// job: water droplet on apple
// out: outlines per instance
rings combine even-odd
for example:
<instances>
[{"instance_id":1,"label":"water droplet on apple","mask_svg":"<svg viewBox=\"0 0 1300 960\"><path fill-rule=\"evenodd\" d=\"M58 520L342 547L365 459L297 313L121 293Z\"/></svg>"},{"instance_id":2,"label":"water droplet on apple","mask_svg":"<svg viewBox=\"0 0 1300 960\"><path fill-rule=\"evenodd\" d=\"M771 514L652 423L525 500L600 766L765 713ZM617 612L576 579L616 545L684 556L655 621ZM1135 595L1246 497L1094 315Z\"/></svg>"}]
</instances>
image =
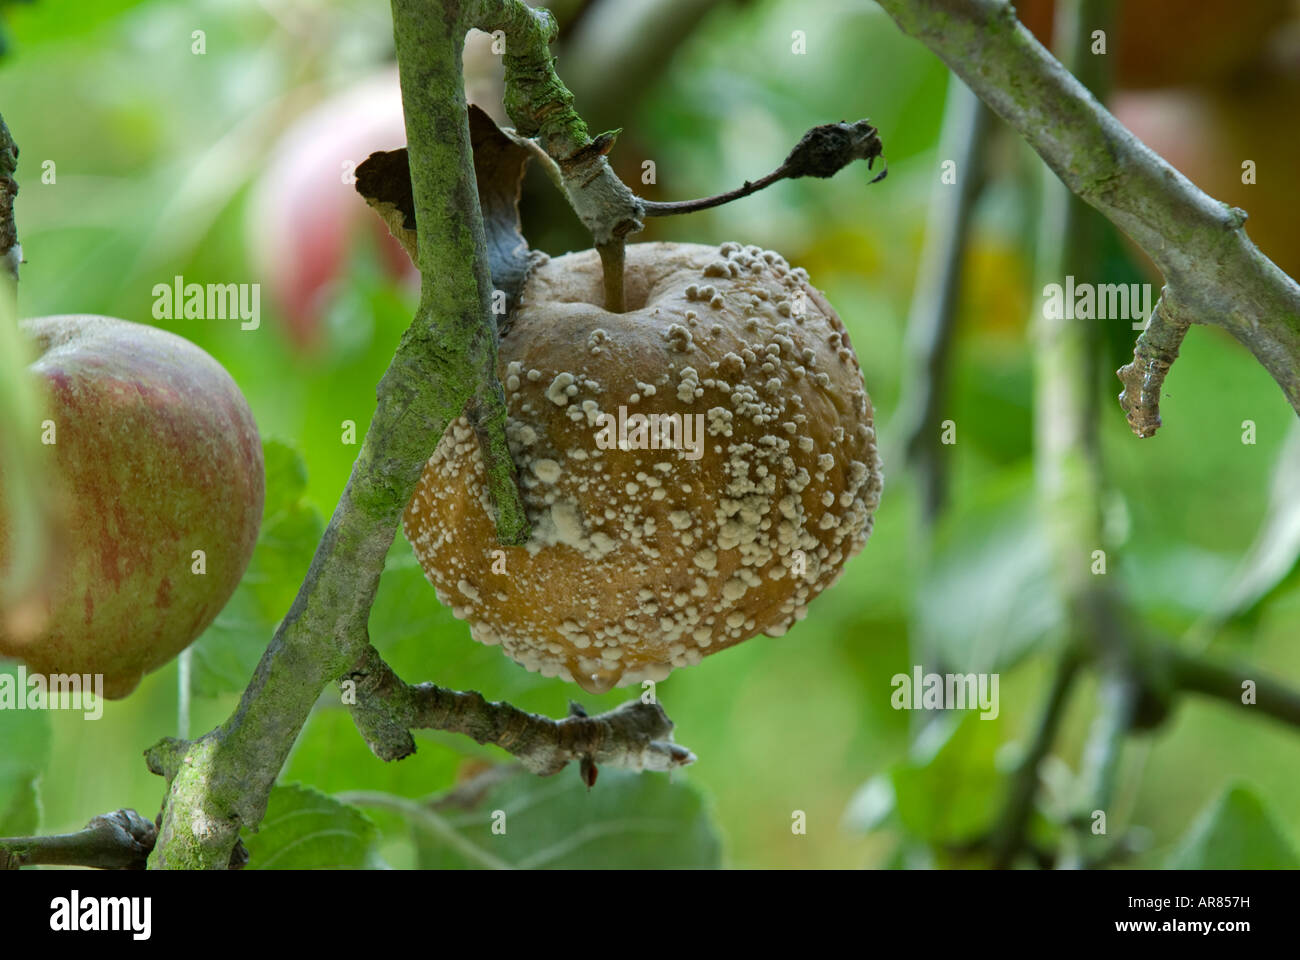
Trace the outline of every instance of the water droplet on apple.
<instances>
[{"instance_id":1,"label":"water droplet on apple","mask_svg":"<svg viewBox=\"0 0 1300 960\"><path fill-rule=\"evenodd\" d=\"M593 695L600 695L606 693L615 687L623 675L622 667L617 665L611 667L603 665L593 670L588 668L592 662L588 660L583 662L586 666L578 666L571 669L574 680L584 691Z\"/></svg>"}]
</instances>

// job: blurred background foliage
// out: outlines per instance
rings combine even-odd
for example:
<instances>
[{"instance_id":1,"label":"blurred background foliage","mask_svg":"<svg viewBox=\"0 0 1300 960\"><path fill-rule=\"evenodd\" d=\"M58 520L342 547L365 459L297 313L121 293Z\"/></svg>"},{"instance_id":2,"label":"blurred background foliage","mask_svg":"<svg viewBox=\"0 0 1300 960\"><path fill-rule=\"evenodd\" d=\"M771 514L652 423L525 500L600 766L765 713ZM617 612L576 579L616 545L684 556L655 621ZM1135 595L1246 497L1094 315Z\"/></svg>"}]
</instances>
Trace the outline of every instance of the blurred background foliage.
<instances>
[{"instance_id":1,"label":"blurred background foliage","mask_svg":"<svg viewBox=\"0 0 1300 960\"><path fill-rule=\"evenodd\" d=\"M903 463L899 403L909 385L903 338L935 181L948 71L867 0L597 0L554 4L563 28L559 65L595 129L624 128L611 160L634 189L661 200L715 194L771 170L810 125L867 116L882 130L891 175L880 185L853 167L830 181L788 181L743 202L689 217L651 221L639 240L742 241L780 250L826 292L849 327L875 407L886 460L886 491L870 544L805 620L781 639L759 638L671 676L658 695L700 761L674 779L604 774L589 795L572 769L547 782L484 773L507 757L457 737L422 732L417 756L389 766L372 757L329 691L297 743L263 832L247 841L263 866L627 865L777 867L978 865L951 852L992 826L1011 767L1043 697L1063 619L1034 502L1032 317L1042 300L1033 286L1039 161L996 123L959 301L945 418L957 423L948 506L931 532L920 522L916 481ZM411 315L416 291L344 175L371 150L401 144L389 10L383 0L40 0L6 6L0 109L21 148L17 218L27 262L19 297L22 315L88 311L167 326L214 354L244 389L268 444L267 524L245 585L195 649L193 733L224 720L301 578L358 449L342 441L347 420L362 434L375 406L375 386ZM1111 372L1131 355L1133 333L1122 320L1109 330L1099 429L1113 497L1105 506L1111 565L1148 626L1175 639L1208 622L1195 641L1300 679L1300 604L1293 535L1240 582L1261 532L1297 529L1295 417L1266 371L1220 330L1194 328L1167 383L1158 438L1140 442L1127 431ZM1293 865L1300 820L1300 735L1242 709L1188 700L1157 731L1128 740L1112 824L1143 827L1131 865ZM1251 212L1249 231L1293 276L1300 270L1292 6L1285 2L1228 70L1118 92L1115 108L1202 185ZM144 747L177 730L177 665L170 664L94 723L72 714L0 714L0 836L75 830L94 814L129 805L152 817L163 791L139 758ZM399 533L370 623L375 644L403 678L470 690L558 717L573 697L594 714L628 698L626 689L599 698L523 671L441 609ZM1000 718L924 719L890 708L891 676L925 670L1002 670ZM152 287L179 274L189 282L262 283L262 328L244 333L236 321L152 321ZM1040 839L1057 835L1094 704L1082 694L1072 700L1032 826ZM534 171L522 207L532 246L557 254L588 245L572 215ZM481 35L466 52L471 91L492 113L499 65ZM1155 279L1121 238L1108 237L1105 283ZM1178 46L1185 18L1167 15L1130 43ZM484 809L517 815L510 845L495 842ZM1241 159L1258 161L1258 187L1238 184ZM807 835L792 833L792 811L806 812ZM1242 443L1242 421L1255 421L1257 443ZM807 54L792 53L792 32L804 31ZM303 849L303 836L343 838Z\"/></svg>"}]
</instances>

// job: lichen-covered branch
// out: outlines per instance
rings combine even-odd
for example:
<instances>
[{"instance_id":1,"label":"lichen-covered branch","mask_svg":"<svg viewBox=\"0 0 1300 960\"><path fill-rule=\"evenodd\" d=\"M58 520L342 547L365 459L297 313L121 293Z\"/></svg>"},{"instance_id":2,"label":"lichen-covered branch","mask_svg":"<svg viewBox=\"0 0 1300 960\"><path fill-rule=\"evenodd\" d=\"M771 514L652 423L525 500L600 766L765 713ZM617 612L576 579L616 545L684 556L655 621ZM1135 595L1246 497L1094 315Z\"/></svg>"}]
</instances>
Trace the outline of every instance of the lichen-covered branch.
<instances>
[{"instance_id":1,"label":"lichen-covered branch","mask_svg":"<svg viewBox=\"0 0 1300 960\"><path fill-rule=\"evenodd\" d=\"M434 729L467 735L482 744L493 744L516 756L527 770L540 775L554 774L574 760L638 770L666 771L690 764L696 759L690 750L673 742L673 724L660 705L635 699L599 716L589 717L579 713L559 720L525 712L505 702L489 702L477 692L458 692L429 684L409 685L402 681L372 648L341 683L353 685L354 702L348 704L357 726L376 756L387 761L401 759L416 751L411 729Z\"/></svg>"},{"instance_id":2,"label":"lichen-covered branch","mask_svg":"<svg viewBox=\"0 0 1300 960\"><path fill-rule=\"evenodd\" d=\"M123 809L91 819L84 830L71 834L26 838L0 839L0 870L12 870L38 865L78 866L102 869L127 870L145 870L147 858L154 845L156 834L155 825L134 810Z\"/></svg>"},{"instance_id":3,"label":"lichen-covered branch","mask_svg":"<svg viewBox=\"0 0 1300 960\"><path fill-rule=\"evenodd\" d=\"M1291 405L1300 413L1300 286L1255 247L1243 228L1245 213L1207 196L1118 122L1086 87L1050 55L1018 21L1006 0L877 0L905 32L925 42L997 114L1020 133L1071 191L1101 212L1139 245L1162 271L1169 294L1177 298L1188 321L1222 326L1253 353L1279 384Z\"/></svg>"},{"instance_id":4,"label":"lichen-covered branch","mask_svg":"<svg viewBox=\"0 0 1300 960\"><path fill-rule=\"evenodd\" d=\"M22 252L19 244L14 214L14 201L18 192L18 185L15 178L17 168L18 150L2 117L0 117L0 267L14 284L18 283Z\"/></svg>"},{"instance_id":5,"label":"lichen-covered branch","mask_svg":"<svg viewBox=\"0 0 1300 960\"><path fill-rule=\"evenodd\" d=\"M557 76L549 45L559 31L555 20L546 9L531 7L519 0L465 0L463 26L505 33L505 109L520 136L535 139L556 165L569 204L592 236L595 245L607 267L605 275L607 309L620 309L623 299L621 268L614 269L614 261L621 263L624 238L643 229L644 203L614 174L606 159L619 131L610 131L593 138L573 105L573 96ZM459 6L448 2L446 10Z\"/></svg>"},{"instance_id":6,"label":"lichen-covered branch","mask_svg":"<svg viewBox=\"0 0 1300 960\"><path fill-rule=\"evenodd\" d=\"M279 626L235 712L223 725L194 742L165 741L149 752L150 767L169 779L162 824L150 864L161 868L226 869L241 827L255 828L264 814L269 793L321 690L361 660L369 644L365 628L389 547L428 457L448 424L476 397L487 406L486 428L499 421L484 385L494 378L496 339L489 309L492 288L475 180L461 70L461 49L471 21L460 4L393 0L394 28L406 118L419 264L424 281L416 315L378 387L378 405L353 470L293 605ZM513 106L520 116L532 110L551 137L563 136L546 83L518 92L522 65L550 62L546 51L526 53L529 42L547 40L547 30L528 31L534 15L521 3L482 5L501 8L513 52ZM498 460L500 488L507 487L506 460Z\"/></svg>"}]
</instances>

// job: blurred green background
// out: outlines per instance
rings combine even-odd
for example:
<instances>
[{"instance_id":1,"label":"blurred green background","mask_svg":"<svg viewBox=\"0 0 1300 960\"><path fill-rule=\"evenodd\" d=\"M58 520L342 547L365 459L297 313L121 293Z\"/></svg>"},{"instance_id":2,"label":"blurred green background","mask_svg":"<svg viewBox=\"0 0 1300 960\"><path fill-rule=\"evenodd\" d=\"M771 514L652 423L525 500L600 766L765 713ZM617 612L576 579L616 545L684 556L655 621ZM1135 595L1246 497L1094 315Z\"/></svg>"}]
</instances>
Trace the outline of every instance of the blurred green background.
<instances>
[{"instance_id":1,"label":"blurred green background","mask_svg":"<svg viewBox=\"0 0 1300 960\"><path fill-rule=\"evenodd\" d=\"M920 522L915 479L903 465L900 402L913 389L903 343L929 206L937 184L948 71L867 0L778 0L686 5L703 12L644 64L632 54L662 40L635 20L654 4L601 0L555 5L563 28L559 66L597 129L624 128L611 160L633 188L659 199L685 199L726 190L771 170L810 125L870 116L885 141L890 178L871 187L866 169L850 168L830 181L786 181L743 202L689 217L651 221L639 240L741 241L779 250L830 297L853 336L886 454L886 489L871 541L804 621L780 639L759 638L670 676L658 694L698 761L666 788L609 775L587 796L572 769L536 788L553 831L619 809L618 797L696 824L686 852L644 851L611 862L675 865L715 859L731 867L800 868L951 865L947 849L987 829L1044 692L1063 621L1034 500L1033 316L1042 302L1033 282L1040 163L1013 137L995 128L959 303L945 417L957 423L958 443L947 447L951 499L932 533ZM205 348L231 372L250 402L268 446L268 523L246 587L195 650L194 734L228 717L271 628L287 607L359 448L341 441L345 420L363 433L375 406L375 387L413 310L415 293L343 175L372 148L392 147L391 18L385 2L43 0L4 7L7 51L0 63L0 110L21 148L17 218L26 260L19 297L22 316L85 311L167 326ZM1270 489L1300 471L1295 450L1283 459L1296 417L1263 367L1218 329L1193 328L1167 383L1160 434L1141 442L1127 430L1111 372L1131 355L1133 331L1118 323L1099 384L1110 566L1148 626L1176 639L1222 606L1261 529L1284 526L1300 509L1295 492L1270 509ZM1196 845L1197 815L1238 782L1260 798L1283 846L1300 836L1300 735L1246 710L1191 700L1154 732L1127 741L1111 828L1143 827L1132 865L1161 866ZM157 811L163 784L144 769L142 750L177 729L178 667L170 664L94 723L72 714L0 715L0 770L39 772L40 831L69 832L110 808ZM324 695L282 778L328 794L379 790L390 799L368 802L364 862L403 867L461 862L394 797L425 799L508 757L458 738L422 732L415 757L389 766L371 756L333 693ZM599 698L523 671L440 608L399 533L370 626L375 645L407 681L431 680L559 717L574 698L595 714L631 696L625 689ZM1166 136L1168 150L1228 182L1258 144L1261 180L1295 176L1294 134L1226 126L1247 78L1126 94L1133 114L1200 116ZM1211 647L1300 682L1300 601L1293 544L1264 591L1213 634ZM951 731L890 707L891 677L921 662L927 670L1000 670L1002 716ZM153 286L179 274L189 282L262 283L262 328L242 332L237 321L152 321ZM1090 681L1072 699L1058 749L1046 769L1038 830L1067 805L1094 705ZM523 204L524 228L532 245L556 254L586 245L576 222L534 172ZM1246 192L1252 236L1293 274L1300 266L1284 244L1299 214L1293 181L1261 206ZM496 65L481 36L466 53L472 92L490 97ZM1151 279L1125 245L1112 237L1105 283ZM598 835L535 865L604 864ZM471 838L483 825L468 815L440 820ZM1286 25L1251 55L1263 64ZM792 811L807 813L807 834L792 833ZM1242 421L1255 421L1258 442L1242 444ZM795 30L805 35L807 53L791 52Z\"/></svg>"}]
</instances>

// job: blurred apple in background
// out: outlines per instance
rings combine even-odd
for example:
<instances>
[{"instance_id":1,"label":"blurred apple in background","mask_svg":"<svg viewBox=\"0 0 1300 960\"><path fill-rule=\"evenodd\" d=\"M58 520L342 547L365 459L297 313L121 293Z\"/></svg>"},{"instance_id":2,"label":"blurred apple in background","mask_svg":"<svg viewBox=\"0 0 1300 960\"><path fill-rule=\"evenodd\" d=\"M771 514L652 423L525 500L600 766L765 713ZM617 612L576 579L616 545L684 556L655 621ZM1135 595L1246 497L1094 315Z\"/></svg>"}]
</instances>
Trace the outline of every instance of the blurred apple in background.
<instances>
[{"instance_id":1,"label":"blurred apple in background","mask_svg":"<svg viewBox=\"0 0 1300 960\"><path fill-rule=\"evenodd\" d=\"M1246 230L1262 251L1293 276L1300 275L1300 237L1293 226L1300 217L1300 198L1292 179L1300 164L1300 132L1293 121L1300 109L1300 6L1292 0L1119 0L1109 50L1116 55L1114 89L1107 106L1126 127L1212 197L1248 211ZM1020 19L1049 47L1054 16L1052 0L1023 0L1015 4ZM1133 249L1154 280L1160 276L1148 259Z\"/></svg>"},{"instance_id":2,"label":"blurred apple in background","mask_svg":"<svg viewBox=\"0 0 1300 960\"><path fill-rule=\"evenodd\" d=\"M313 353L325 346L324 318L347 273L348 260L367 239L375 244L383 271L392 280L418 290L418 272L384 225L354 190L354 168L374 151L400 148L407 143L397 68L390 65L322 101L294 121L274 145L250 196L247 220L249 246L257 275L264 279L291 342L302 353ZM467 98L482 107L500 123L505 122L501 105L502 57L492 49L491 36L474 30L467 39L464 58Z\"/></svg>"},{"instance_id":3,"label":"blurred apple in background","mask_svg":"<svg viewBox=\"0 0 1300 960\"><path fill-rule=\"evenodd\" d=\"M1292 277L1300 276L1300 235L1295 228L1300 216L1300 193L1296 190L1295 177L1300 168L1300 132L1294 119L1300 114L1300 70L1292 69L1285 72L1269 71L1227 88L1186 88L1121 92L1113 98L1112 109L1119 120L1211 197L1247 211L1246 231L1259 248Z\"/></svg>"},{"instance_id":4,"label":"blurred apple in background","mask_svg":"<svg viewBox=\"0 0 1300 960\"><path fill-rule=\"evenodd\" d=\"M287 324L288 337L299 350L314 351L323 344L322 318L345 270L346 260L363 231L370 231L378 247L385 272L395 280L410 281L417 275L407 255L353 189L354 168L372 152L402 147L406 140L397 72L394 68L371 77L319 105L298 119L275 146L251 195L248 221L249 243L257 273L265 279L274 302Z\"/></svg>"},{"instance_id":5,"label":"blurred apple in background","mask_svg":"<svg viewBox=\"0 0 1300 960\"><path fill-rule=\"evenodd\" d=\"M1108 53L1117 55L1115 86L1130 89L1216 82L1228 78L1257 61L1274 31L1288 20L1294 10L1291 0L1133 0L1118 0L1115 6L1114 38L1107 46ZM1043 44L1050 47L1054 20L1054 0L1020 0L1014 4L1019 18Z\"/></svg>"}]
</instances>

